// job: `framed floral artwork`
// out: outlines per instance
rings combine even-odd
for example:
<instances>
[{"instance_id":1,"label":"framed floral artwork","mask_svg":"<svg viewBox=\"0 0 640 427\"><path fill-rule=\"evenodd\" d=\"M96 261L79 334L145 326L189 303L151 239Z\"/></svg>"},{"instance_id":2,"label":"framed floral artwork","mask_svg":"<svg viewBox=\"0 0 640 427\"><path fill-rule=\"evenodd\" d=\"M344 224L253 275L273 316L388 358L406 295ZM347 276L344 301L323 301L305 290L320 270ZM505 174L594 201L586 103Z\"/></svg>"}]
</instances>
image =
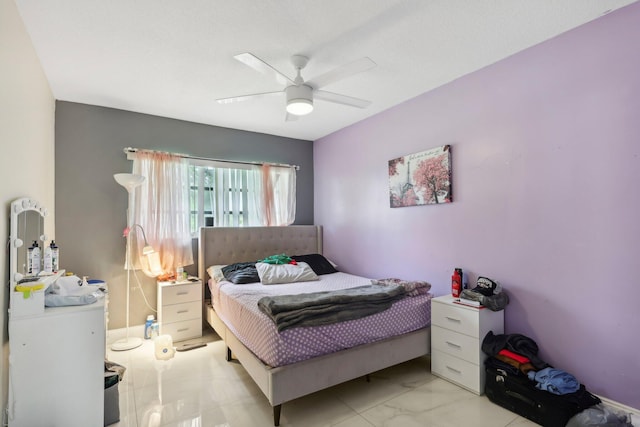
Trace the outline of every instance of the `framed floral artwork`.
<instances>
[{"instance_id":1,"label":"framed floral artwork","mask_svg":"<svg viewBox=\"0 0 640 427\"><path fill-rule=\"evenodd\" d=\"M390 201L390 207L394 208L420 205L448 203L452 203L451 164L451 145L444 145L420 152L393 159L388 162Z\"/></svg>"}]
</instances>

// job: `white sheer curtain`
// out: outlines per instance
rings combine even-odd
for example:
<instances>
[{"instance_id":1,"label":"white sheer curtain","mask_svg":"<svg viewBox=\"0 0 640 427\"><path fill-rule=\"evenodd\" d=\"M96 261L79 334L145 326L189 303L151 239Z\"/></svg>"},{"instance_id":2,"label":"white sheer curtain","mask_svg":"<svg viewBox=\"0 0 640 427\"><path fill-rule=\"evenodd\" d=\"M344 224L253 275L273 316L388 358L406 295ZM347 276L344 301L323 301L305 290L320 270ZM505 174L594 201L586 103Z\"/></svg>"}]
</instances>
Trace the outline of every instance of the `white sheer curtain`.
<instances>
[{"instance_id":1,"label":"white sheer curtain","mask_svg":"<svg viewBox=\"0 0 640 427\"><path fill-rule=\"evenodd\" d=\"M266 165L252 167L250 172L249 185L249 191L252 196L252 201L255 206L256 225L271 226L284 226L292 224L295 220L296 208L296 171L295 167L286 167Z\"/></svg>"},{"instance_id":2,"label":"white sheer curtain","mask_svg":"<svg viewBox=\"0 0 640 427\"><path fill-rule=\"evenodd\" d=\"M133 173L142 175L147 178L140 187L136 189L134 216L134 223L141 225L145 232L148 242L160 256L161 267L165 273L174 272L178 266L185 266L193 264L192 242L189 223L189 190L188 161L181 156L165 153L144 151L140 149L133 160ZM136 241L140 248L144 243L141 233L136 233ZM145 261L143 256L142 262L143 268L147 268Z\"/></svg>"},{"instance_id":3,"label":"white sheer curtain","mask_svg":"<svg viewBox=\"0 0 640 427\"><path fill-rule=\"evenodd\" d=\"M266 225L266 217L263 206L264 204L262 174L262 167L258 165L252 165L249 167L248 176L247 189L249 194L247 207L249 217L248 226L262 226Z\"/></svg>"}]
</instances>

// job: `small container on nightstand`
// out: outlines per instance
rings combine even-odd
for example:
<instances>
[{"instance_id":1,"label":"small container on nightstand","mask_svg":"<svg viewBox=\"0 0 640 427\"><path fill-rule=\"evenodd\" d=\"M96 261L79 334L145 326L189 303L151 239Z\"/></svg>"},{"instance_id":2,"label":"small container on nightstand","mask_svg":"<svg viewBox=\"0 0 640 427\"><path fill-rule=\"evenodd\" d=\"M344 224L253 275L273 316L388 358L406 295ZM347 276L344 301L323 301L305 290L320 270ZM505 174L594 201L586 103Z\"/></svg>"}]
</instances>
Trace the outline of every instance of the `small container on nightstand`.
<instances>
[{"instance_id":1,"label":"small container on nightstand","mask_svg":"<svg viewBox=\"0 0 640 427\"><path fill-rule=\"evenodd\" d=\"M486 356L481 349L482 340L490 330L497 334L504 334L504 310L495 312L483 307L477 308L454 303L455 299L450 294L432 299L431 340L431 355L432 373L480 395L484 393L485 377L484 361Z\"/></svg>"},{"instance_id":2,"label":"small container on nightstand","mask_svg":"<svg viewBox=\"0 0 640 427\"><path fill-rule=\"evenodd\" d=\"M181 281L157 282L157 309L159 329L159 334L164 335L171 335L174 342L202 336L202 314L203 310L202 295L202 282L196 277Z\"/></svg>"}]
</instances>

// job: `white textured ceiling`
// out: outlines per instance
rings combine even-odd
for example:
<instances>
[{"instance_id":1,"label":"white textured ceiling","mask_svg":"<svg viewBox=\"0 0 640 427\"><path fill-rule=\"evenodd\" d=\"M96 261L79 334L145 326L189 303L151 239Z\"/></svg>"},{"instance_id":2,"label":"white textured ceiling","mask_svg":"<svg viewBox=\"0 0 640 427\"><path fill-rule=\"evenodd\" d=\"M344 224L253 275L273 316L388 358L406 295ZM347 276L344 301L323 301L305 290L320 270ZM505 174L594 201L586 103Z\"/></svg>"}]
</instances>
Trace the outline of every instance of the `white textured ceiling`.
<instances>
[{"instance_id":1,"label":"white textured ceiling","mask_svg":"<svg viewBox=\"0 0 640 427\"><path fill-rule=\"evenodd\" d=\"M317 139L596 18L636 0L189 0L15 0L42 64L55 99L97 105L202 123L309 140ZM250 93L281 90L281 84L235 60L233 56L243 52L251 52L293 78L295 74L289 59L292 54L303 54L311 59L302 76L308 79L366 55L378 64L375 68L328 86L326 90L373 101L365 110L315 100L315 112L296 121L285 122L284 95L224 105L216 103L215 99Z\"/></svg>"}]
</instances>

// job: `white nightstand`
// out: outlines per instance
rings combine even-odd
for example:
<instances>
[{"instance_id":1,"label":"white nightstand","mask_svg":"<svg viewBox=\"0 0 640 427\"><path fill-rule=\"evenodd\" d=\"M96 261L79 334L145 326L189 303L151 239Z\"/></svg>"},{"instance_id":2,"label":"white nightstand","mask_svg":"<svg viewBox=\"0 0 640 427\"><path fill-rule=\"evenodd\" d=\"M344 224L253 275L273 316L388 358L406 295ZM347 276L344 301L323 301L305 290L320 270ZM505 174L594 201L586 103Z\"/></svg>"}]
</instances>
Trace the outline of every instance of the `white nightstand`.
<instances>
[{"instance_id":1,"label":"white nightstand","mask_svg":"<svg viewBox=\"0 0 640 427\"><path fill-rule=\"evenodd\" d=\"M504 310L494 312L486 308L480 308L470 307L454 303L454 299L450 294L432 299L431 340L431 361L432 373L480 395L484 393L485 377L484 361L486 356L481 349L482 340L490 330L497 334L504 334Z\"/></svg>"},{"instance_id":2,"label":"white nightstand","mask_svg":"<svg viewBox=\"0 0 640 427\"><path fill-rule=\"evenodd\" d=\"M160 334L169 334L174 342L202 336L202 282L196 278L192 278L189 280L174 282L157 282L157 303L159 330Z\"/></svg>"}]
</instances>

